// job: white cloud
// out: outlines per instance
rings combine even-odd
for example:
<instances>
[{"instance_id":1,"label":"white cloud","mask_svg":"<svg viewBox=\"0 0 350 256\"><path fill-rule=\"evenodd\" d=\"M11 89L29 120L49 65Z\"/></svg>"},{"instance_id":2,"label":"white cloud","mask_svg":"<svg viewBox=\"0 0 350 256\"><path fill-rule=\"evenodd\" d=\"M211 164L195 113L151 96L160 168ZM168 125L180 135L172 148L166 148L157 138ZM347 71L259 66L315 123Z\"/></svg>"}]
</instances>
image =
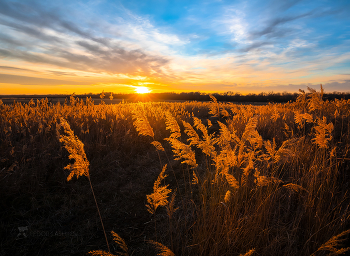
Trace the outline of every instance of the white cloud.
<instances>
[{"instance_id":1,"label":"white cloud","mask_svg":"<svg viewBox=\"0 0 350 256\"><path fill-rule=\"evenodd\" d=\"M251 42L248 38L248 34L249 24L246 20L246 16L244 12L244 6L239 7L239 8L232 6L233 7L229 7L225 8L225 11L222 17L218 17L218 25L222 27L223 28L219 29L224 34L228 34L232 36L231 40L238 43L243 44L251 43Z\"/></svg>"},{"instance_id":2,"label":"white cloud","mask_svg":"<svg viewBox=\"0 0 350 256\"><path fill-rule=\"evenodd\" d=\"M174 50L174 47L181 46L189 43L189 39L182 39L176 34L167 32L168 28L159 28L152 24L150 20L146 17L142 17L130 12L128 9L125 13L127 14L124 18L119 17L114 20L115 23L109 23L109 31L115 31L119 34L115 35L120 38L124 46L128 46L136 49L140 49L155 53L162 54L175 54L177 50Z\"/></svg>"}]
</instances>

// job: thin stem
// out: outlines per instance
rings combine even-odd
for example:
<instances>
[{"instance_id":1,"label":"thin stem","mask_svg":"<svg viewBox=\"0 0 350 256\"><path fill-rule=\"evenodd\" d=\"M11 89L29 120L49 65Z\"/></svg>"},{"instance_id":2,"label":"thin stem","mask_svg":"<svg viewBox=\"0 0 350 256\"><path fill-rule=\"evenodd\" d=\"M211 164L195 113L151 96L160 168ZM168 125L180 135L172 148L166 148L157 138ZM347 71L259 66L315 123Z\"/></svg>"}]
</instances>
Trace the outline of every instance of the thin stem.
<instances>
[{"instance_id":1,"label":"thin stem","mask_svg":"<svg viewBox=\"0 0 350 256\"><path fill-rule=\"evenodd\" d=\"M166 152L167 151L164 151L167 159L168 161L168 163L173 173L177 186L177 187L179 191L180 196L181 194L179 184L175 174L175 172L170 161L168 156Z\"/></svg>"},{"instance_id":2,"label":"thin stem","mask_svg":"<svg viewBox=\"0 0 350 256\"><path fill-rule=\"evenodd\" d=\"M161 168L162 170L163 166L161 160L160 153L159 155L159 151L160 150L156 149L158 156Z\"/></svg>"},{"instance_id":3,"label":"thin stem","mask_svg":"<svg viewBox=\"0 0 350 256\"><path fill-rule=\"evenodd\" d=\"M104 226L100 212L97 202L94 192L92 184L90 178L89 174L87 177L88 177L89 182L91 189L94 199L96 205L100 220L103 230L106 242L108 249L109 253L110 251L110 249L107 237Z\"/></svg>"},{"instance_id":4,"label":"thin stem","mask_svg":"<svg viewBox=\"0 0 350 256\"><path fill-rule=\"evenodd\" d=\"M156 221L156 217L154 214L154 218L155 230L156 242L157 240L157 230Z\"/></svg>"}]
</instances>

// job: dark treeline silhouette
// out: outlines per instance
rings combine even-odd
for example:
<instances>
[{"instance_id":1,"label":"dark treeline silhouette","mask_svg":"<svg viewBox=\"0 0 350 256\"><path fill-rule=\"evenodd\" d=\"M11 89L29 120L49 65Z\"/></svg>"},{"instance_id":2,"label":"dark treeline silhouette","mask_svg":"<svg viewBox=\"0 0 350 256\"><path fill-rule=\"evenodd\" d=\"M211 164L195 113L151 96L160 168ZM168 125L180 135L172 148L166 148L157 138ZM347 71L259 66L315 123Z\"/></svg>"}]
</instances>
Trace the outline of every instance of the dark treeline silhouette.
<instances>
[{"instance_id":1,"label":"dark treeline silhouette","mask_svg":"<svg viewBox=\"0 0 350 256\"><path fill-rule=\"evenodd\" d=\"M290 101L295 101L300 93L276 93L272 92L268 93L261 93L257 94L251 93L244 95L239 93L229 92L224 93L211 93L218 101L233 102L263 102L282 103ZM148 94L150 100L154 99L161 100L202 101L210 101L210 93L192 92L187 92L177 93L172 92L168 93L152 93ZM334 93L326 93L322 96L324 100L345 99L350 99L350 93L332 92ZM131 101L135 98L135 94L113 94L113 98L120 98Z\"/></svg>"},{"instance_id":2,"label":"dark treeline silhouette","mask_svg":"<svg viewBox=\"0 0 350 256\"><path fill-rule=\"evenodd\" d=\"M179 93L171 92L165 92L163 93L150 93L146 94L128 93L112 93L113 99L120 99L127 102L148 101L210 101L210 93L196 92L183 92ZM260 94L250 93L245 95L229 91L224 93L211 93L218 101L229 102L261 102L282 103L290 101L295 101L300 93L291 93L285 92L281 93L277 92L259 93ZM6 95L0 96L0 98L11 98L34 99L47 98L51 99L58 98L68 98L72 95L54 95ZM322 96L324 100L344 99L350 99L350 92L334 92L332 93L326 93ZM84 99L87 97L91 97L93 99L101 99L101 94L86 93L88 94L80 94L75 96ZM103 100L108 103L111 92L104 92L104 96Z\"/></svg>"}]
</instances>

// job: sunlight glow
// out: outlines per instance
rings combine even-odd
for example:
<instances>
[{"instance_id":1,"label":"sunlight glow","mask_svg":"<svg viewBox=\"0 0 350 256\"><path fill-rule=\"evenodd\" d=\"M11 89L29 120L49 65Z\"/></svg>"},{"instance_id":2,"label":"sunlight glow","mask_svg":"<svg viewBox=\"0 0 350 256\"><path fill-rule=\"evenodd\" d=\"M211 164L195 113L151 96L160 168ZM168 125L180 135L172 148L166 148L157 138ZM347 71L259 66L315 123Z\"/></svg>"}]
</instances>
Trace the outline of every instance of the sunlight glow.
<instances>
[{"instance_id":1,"label":"sunlight glow","mask_svg":"<svg viewBox=\"0 0 350 256\"><path fill-rule=\"evenodd\" d=\"M150 92L149 88L145 87L136 87L135 89L136 93L142 94L149 93Z\"/></svg>"}]
</instances>

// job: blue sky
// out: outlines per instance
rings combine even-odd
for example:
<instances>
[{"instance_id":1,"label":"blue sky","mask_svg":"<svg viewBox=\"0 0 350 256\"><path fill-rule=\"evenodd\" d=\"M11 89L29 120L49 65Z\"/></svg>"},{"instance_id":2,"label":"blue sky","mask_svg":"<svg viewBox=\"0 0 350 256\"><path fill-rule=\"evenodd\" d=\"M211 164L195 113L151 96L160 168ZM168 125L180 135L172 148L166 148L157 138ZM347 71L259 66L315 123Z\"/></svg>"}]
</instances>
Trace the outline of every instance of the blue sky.
<instances>
[{"instance_id":1,"label":"blue sky","mask_svg":"<svg viewBox=\"0 0 350 256\"><path fill-rule=\"evenodd\" d=\"M326 91L350 91L350 1L332 0L304 1L300 0L240 1L167 1L163 0L143 1L105 1L101 0L79 1L42 1L24 0L18 1L0 0L0 94L62 93L111 91L118 92L132 92L136 86L148 86L153 92L168 91L202 91L221 92L232 91L244 93L255 92L296 92L309 86L317 88L322 83Z\"/></svg>"}]
</instances>

